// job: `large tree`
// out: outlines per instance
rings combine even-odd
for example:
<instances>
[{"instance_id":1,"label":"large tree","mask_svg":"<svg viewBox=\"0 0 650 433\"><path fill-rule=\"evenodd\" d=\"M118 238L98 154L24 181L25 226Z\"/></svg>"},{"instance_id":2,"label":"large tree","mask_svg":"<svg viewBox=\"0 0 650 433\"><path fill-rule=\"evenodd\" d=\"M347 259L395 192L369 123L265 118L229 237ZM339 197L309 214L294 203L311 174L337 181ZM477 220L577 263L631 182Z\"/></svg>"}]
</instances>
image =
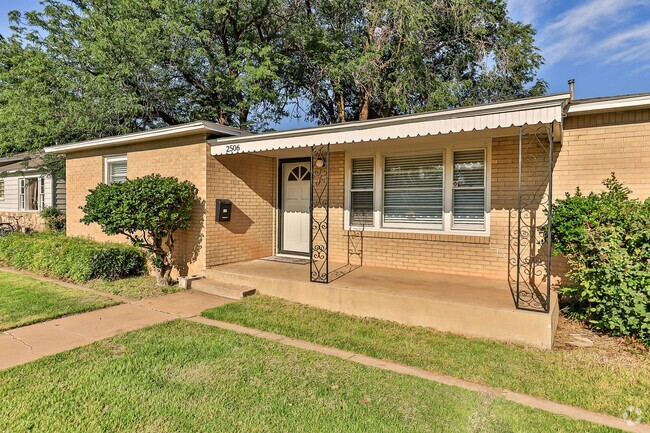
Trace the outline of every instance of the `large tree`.
<instances>
[{"instance_id":1,"label":"large tree","mask_svg":"<svg viewBox=\"0 0 650 433\"><path fill-rule=\"evenodd\" d=\"M512 21L508 16L505 2L501 0L375 0L370 2L359 0L305 0L290 42L293 46L295 85L308 105L308 114L320 123L332 123L432 110L543 94L546 90L546 82L535 79L535 73L543 60L534 43L534 29L529 25Z\"/></svg>"},{"instance_id":2,"label":"large tree","mask_svg":"<svg viewBox=\"0 0 650 433\"><path fill-rule=\"evenodd\" d=\"M395 115L542 94L547 87L534 76L543 59L534 45L533 27L509 19L504 0L167 0L42 0L42 12L12 13L13 35L0 39L0 153L31 150L50 145L203 119L252 130L263 130L285 115L287 104L306 106L304 117L322 124Z\"/></svg>"},{"instance_id":3,"label":"large tree","mask_svg":"<svg viewBox=\"0 0 650 433\"><path fill-rule=\"evenodd\" d=\"M0 143L7 143L17 150L27 150L63 142L115 134L202 119L254 130L264 128L283 114L282 84L277 72L287 60L279 48L283 13L292 9L281 6L281 0L43 0L43 12L12 13L14 35L0 42Z\"/></svg>"}]
</instances>

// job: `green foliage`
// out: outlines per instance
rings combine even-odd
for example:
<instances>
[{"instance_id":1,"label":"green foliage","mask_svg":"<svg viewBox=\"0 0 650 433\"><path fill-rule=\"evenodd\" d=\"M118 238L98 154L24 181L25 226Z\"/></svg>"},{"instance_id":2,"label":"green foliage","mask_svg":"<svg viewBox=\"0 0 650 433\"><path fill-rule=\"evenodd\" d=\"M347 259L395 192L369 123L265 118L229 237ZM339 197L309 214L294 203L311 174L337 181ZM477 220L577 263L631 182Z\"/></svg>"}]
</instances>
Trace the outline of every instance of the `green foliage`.
<instances>
[{"instance_id":1,"label":"green foliage","mask_svg":"<svg viewBox=\"0 0 650 433\"><path fill-rule=\"evenodd\" d=\"M11 13L12 34L0 40L0 153L9 153L203 119L245 129L262 130L288 114L286 108L307 104L306 116L321 123L389 116L543 94L547 84L534 76L543 59L534 44L534 28L510 19L503 0L457 0L442 2L416 2L405 0L352 1L330 0L192 0L43 0L43 12Z\"/></svg>"},{"instance_id":2,"label":"green foliage","mask_svg":"<svg viewBox=\"0 0 650 433\"><path fill-rule=\"evenodd\" d=\"M61 232L65 230L66 224L66 218L57 207L53 206L49 206L44 208L40 213L41 216L45 221L46 228L50 231L55 232Z\"/></svg>"},{"instance_id":3,"label":"green foliage","mask_svg":"<svg viewBox=\"0 0 650 433\"><path fill-rule=\"evenodd\" d=\"M294 20L291 43L295 46L297 60L291 64L299 93L310 103L309 115L322 124L395 115L538 95L546 91L546 82L535 79L535 72L544 61L534 43L534 29L529 25L512 21L508 16L505 1L459 0L444 2L415 2L407 0L350 1L332 0L314 0L303 4Z\"/></svg>"},{"instance_id":4,"label":"green foliage","mask_svg":"<svg viewBox=\"0 0 650 433\"><path fill-rule=\"evenodd\" d=\"M43 12L10 13L13 33L0 41L0 153L37 149L45 146L124 133L203 119L243 128L258 129L279 118L283 111L278 71L287 60L279 46L278 38L285 23L279 0L253 0L245 2L234 0L167 0L43 0Z\"/></svg>"},{"instance_id":5,"label":"green foliage","mask_svg":"<svg viewBox=\"0 0 650 433\"><path fill-rule=\"evenodd\" d=\"M122 234L129 238L135 246L141 247L152 254L151 263L159 271L158 278L160 284L169 284L171 271L174 264L174 233L178 230L186 230L189 226L192 208L197 202L198 189L189 181L180 182L176 177L164 177L158 174L154 174L114 184L99 184L86 198L86 204L82 208L85 215L81 221L86 224L97 223L106 234L111 235Z\"/></svg>"},{"instance_id":6,"label":"green foliage","mask_svg":"<svg viewBox=\"0 0 650 433\"><path fill-rule=\"evenodd\" d=\"M131 276L142 275L147 269L145 256L136 248L126 245L96 242L88 239L67 237L56 233L24 234L15 233L0 238L0 259L4 265L16 268L45 273L62 279L82 282L94 279L114 280Z\"/></svg>"},{"instance_id":7,"label":"green foliage","mask_svg":"<svg viewBox=\"0 0 650 433\"><path fill-rule=\"evenodd\" d=\"M611 332L616 335L636 336L650 345L650 198L644 202L629 198L631 191L617 180L613 173L610 178L603 182L606 188L603 192L584 195L578 188L573 196L567 193L565 198L556 201L553 210L553 239L556 254L563 254L567 259L570 269L568 275L576 284L562 287L561 292L568 311L591 324L597 330Z\"/></svg>"}]
</instances>

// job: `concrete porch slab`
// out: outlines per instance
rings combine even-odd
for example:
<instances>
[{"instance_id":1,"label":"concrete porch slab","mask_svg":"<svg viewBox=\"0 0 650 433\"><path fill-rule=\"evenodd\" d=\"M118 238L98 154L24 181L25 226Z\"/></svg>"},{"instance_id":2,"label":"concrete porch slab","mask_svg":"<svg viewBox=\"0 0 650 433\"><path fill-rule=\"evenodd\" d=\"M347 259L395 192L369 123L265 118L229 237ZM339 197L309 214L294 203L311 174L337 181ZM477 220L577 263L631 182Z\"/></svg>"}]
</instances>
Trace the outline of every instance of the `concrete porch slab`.
<instances>
[{"instance_id":1,"label":"concrete porch slab","mask_svg":"<svg viewBox=\"0 0 650 433\"><path fill-rule=\"evenodd\" d=\"M314 306L353 315L390 320L405 324L430 327L440 331L511 342L543 348L552 347L559 312L556 295L552 294L550 314L517 310L506 281L435 273L368 267L351 268L342 265L330 264L330 284L309 283L309 266L260 260L254 260L211 268L206 271L206 277L224 283L242 285L256 289L260 293Z\"/></svg>"}]
</instances>

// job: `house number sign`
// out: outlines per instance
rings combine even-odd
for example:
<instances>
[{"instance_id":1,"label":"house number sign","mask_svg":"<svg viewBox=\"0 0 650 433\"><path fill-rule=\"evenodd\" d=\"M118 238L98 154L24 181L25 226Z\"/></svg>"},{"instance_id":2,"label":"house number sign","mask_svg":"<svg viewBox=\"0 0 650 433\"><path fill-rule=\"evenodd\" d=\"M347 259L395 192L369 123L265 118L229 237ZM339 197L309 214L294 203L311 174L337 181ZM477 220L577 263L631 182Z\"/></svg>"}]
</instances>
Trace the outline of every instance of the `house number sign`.
<instances>
[{"instance_id":1,"label":"house number sign","mask_svg":"<svg viewBox=\"0 0 650 433\"><path fill-rule=\"evenodd\" d=\"M226 154L232 154L239 153L240 151L240 145L226 145Z\"/></svg>"}]
</instances>

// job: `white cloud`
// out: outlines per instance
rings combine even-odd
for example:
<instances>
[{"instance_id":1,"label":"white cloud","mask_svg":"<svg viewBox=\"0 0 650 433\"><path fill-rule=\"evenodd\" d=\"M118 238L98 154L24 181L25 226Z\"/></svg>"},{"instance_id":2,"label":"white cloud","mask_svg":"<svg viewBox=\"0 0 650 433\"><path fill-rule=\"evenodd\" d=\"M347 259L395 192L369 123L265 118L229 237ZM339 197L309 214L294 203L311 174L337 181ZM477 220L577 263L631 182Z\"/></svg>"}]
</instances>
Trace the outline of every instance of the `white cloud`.
<instances>
[{"instance_id":1,"label":"white cloud","mask_svg":"<svg viewBox=\"0 0 650 433\"><path fill-rule=\"evenodd\" d=\"M564 60L570 59L576 62L595 61L602 64L616 62L650 61L645 55L650 47L650 23L634 26L634 20L643 9L650 9L648 0L586 0L576 6L561 13L554 19L546 15L547 19L553 20L540 29L537 40L548 65Z\"/></svg>"},{"instance_id":2,"label":"white cloud","mask_svg":"<svg viewBox=\"0 0 650 433\"><path fill-rule=\"evenodd\" d=\"M537 19L541 14L543 5L549 1L537 2L529 0L507 0L508 9L510 17L517 21L520 21L527 24L535 23Z\"/></svg>"}]
</instances>

